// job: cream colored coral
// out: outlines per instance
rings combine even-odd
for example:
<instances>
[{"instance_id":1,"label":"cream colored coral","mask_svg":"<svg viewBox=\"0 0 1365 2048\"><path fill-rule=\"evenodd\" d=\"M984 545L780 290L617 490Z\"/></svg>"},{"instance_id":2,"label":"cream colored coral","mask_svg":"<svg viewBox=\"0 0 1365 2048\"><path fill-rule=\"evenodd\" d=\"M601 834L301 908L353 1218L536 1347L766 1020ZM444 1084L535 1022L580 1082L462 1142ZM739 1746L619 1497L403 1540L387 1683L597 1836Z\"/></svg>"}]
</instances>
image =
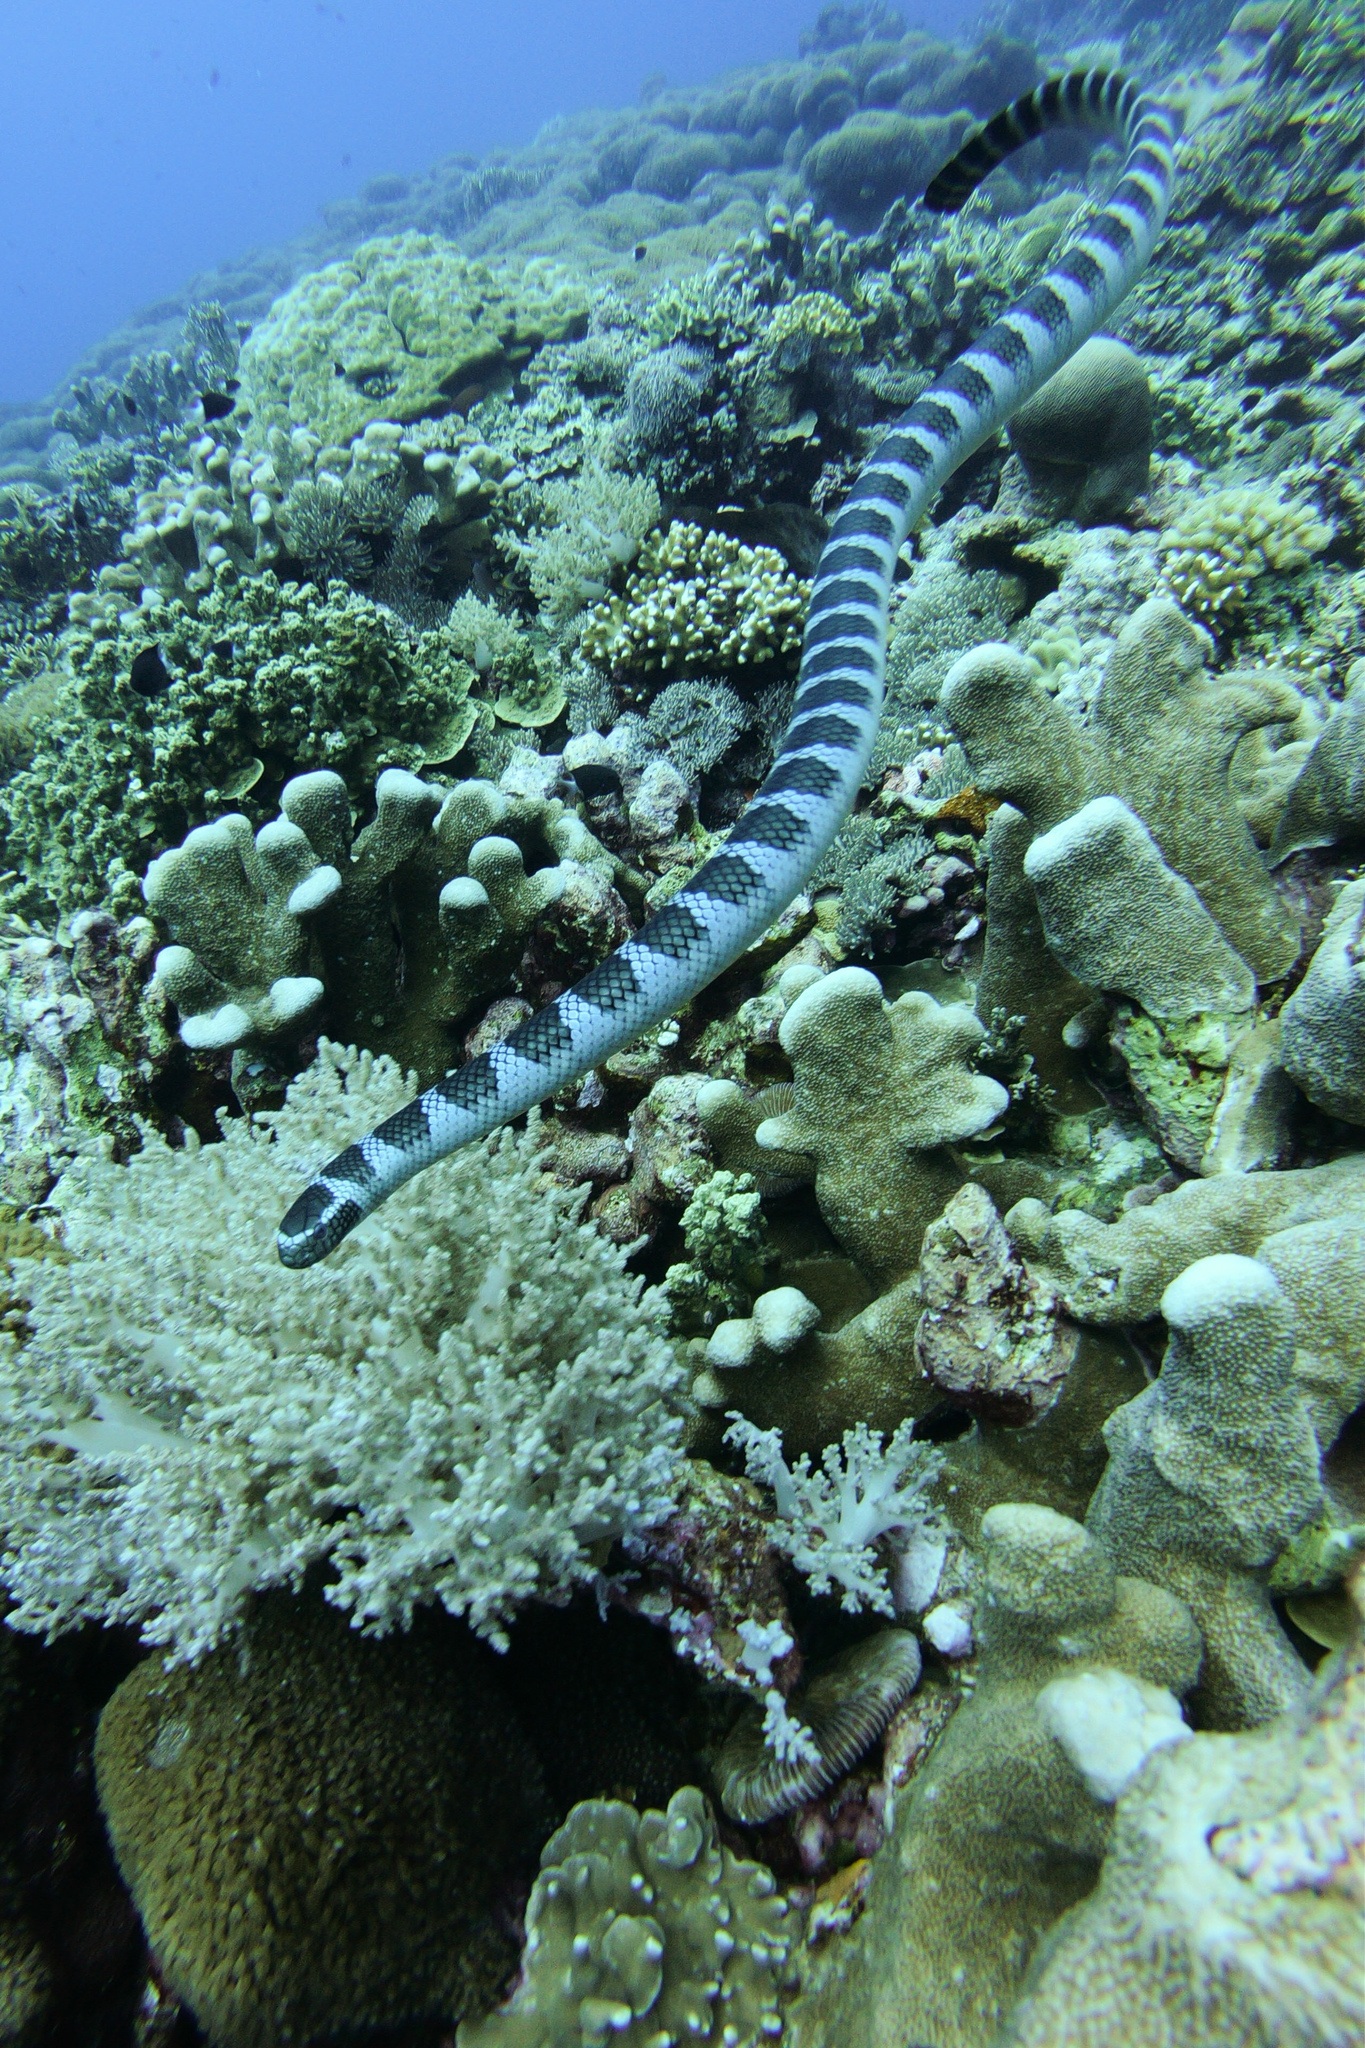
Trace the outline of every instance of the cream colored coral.
<instances>
[{"instance_id":1,"label":"cream colored coral","mask_svg":"<svg viewBox=\"0 0 1365 2048\"><path fill-rule=\"evenodd\" d=\"M798 654L810 586L789 572L780 554L770 547L750 547L725 534L675 521L666 533L647 540L624 593L594 607L583 630L582 647L589 658L615 670L676 671L705 667L729 669Z\"/></svg>"},{"instance_id":2,"label":"cream colored coral","mask_svg":"<svg viewBox=\"0 0 1365 2048\"><path fill-rule=\"evenodd\" d=\"M1161 537L1166 582L1171 592L1186 609L1206 620L1217 621L1242 609L1247 583L1269 571L1287 573L1300 570L1329 544L1334 530L1311 505L1284 498L1277 487L1258 484L1223 489L1200 497Z\"/></svg>"}]
</instances>

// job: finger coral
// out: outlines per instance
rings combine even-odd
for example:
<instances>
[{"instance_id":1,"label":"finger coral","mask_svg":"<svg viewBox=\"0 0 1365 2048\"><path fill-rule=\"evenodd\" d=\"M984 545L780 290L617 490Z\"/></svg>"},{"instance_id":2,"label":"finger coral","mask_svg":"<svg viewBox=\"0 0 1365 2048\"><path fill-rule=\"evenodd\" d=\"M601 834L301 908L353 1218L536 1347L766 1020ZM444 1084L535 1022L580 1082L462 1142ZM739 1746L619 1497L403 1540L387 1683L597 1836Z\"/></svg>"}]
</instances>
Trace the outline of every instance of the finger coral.
<instances>
[{"instance_id":1,"label":"finger coral","mask_svg":"<svg viewBox=\"0 0 1365 2048\"><path fill-rule=\"evenodd\" d=\"M4 1334L0 1358L4 1580L10 1593L9 1625L50 1635L89 1619L131 1624L183 1660L197 1658L235 1627L253 1589L297 1583L310 1563L328 1559L336 1575L328 1595L367 1630L407 1625L417 1604L439 1601L495 1641L520 1601L592 1579L599 1539L649 1525L669 1510L676 1477L680 1367L659 1328L658 1304L622 1271L622 1256L538 1168L535 1138L506 1132L418 1180L345 1255L314 1274L282 1281L273 1248L274 1217L341 1133L358 1136L408 1098L400 1068L328 1047L275 1117L226 1122L222 1143L173 1150L153 1134L126 1168L95 1156L72 1167L54 1197L66 1258L16 1263L28 1334Z\"/></svg>"}]
</instances>

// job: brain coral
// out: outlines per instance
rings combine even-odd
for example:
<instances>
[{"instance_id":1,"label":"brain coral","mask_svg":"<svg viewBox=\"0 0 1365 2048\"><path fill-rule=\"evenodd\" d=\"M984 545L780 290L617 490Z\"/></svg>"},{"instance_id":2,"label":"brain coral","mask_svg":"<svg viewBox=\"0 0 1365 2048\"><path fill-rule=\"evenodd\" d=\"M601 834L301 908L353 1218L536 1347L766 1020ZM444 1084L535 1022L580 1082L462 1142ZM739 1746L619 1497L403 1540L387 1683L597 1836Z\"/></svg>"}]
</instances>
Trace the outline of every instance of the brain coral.
<instances>
[{"instance_id":1,"label":"brain coral","mask_svg":"<svg viewBox=\"0 0 1365 2048\"><path fill-rule=\"evenodd\" d=\"M304 277L278 301L244 344L239 364L243 408L252 414L256 434L271 426L309 426L327 441L344 445L373 419L407 421L448 412L468 387L493 383L525 363L545 341L566 339L586 328L587 306L580 286L545 259L535 259L519 274L472 261L439 237L409 232L364 243L347 259Z\"/></svg>"},{"instance_id":2,"label":"brain coral","mask_svg":"<svg viewBox=\"0 0 1365 2048\"><path fill-rule=\"evenodd\" d=\"M618 1252L539 1171L535 1136L503 1133L420 1176L342 1254L303 1276L282 1274L273 1249L274 1223L318 1161L398 1108L411 1088L397 1064L327 1047L275 1116L225 1123L223 1143L173 1150L153 1135L128 1167L91 1157L72 1169L54 1192L67 1258L14 1263L29 1334L0 1333L0 1494L10 1626L52 1634L89 1618L143 1625L144 1637L193 1660L238 1621L250 1589L297 1583L311 1562L328 1558L337 1575L328 1596L375 1632L409 1623L416 1604L438 1600L493 1640L519 1601L593 1578L590 1544L658 1520L672 1505L680 1365Z\"/></svg>"},{"instance_id":3,"label":"brain coral","mask_svg":"<svg viewBox=\"0 0 1365 2048\"><path fill-rule=\"evenodd\" d=\"M489 2002L512 1961L511 1944L496 1918L497 1894L510 1862L533 1846L545 1823L537 1766L467 1634L428 1616L409 1636L360 1641L319 1600L278 1595L259 1604L244 1638L191 1668L166 1672L156 1657L145 1660L121 1684L101 1714L96 1745L97 1788L113 1845L166 1981L189 2006L217 2048L266 2048L426 2017L448 2019Z\"/></svg>"}]
</instances>

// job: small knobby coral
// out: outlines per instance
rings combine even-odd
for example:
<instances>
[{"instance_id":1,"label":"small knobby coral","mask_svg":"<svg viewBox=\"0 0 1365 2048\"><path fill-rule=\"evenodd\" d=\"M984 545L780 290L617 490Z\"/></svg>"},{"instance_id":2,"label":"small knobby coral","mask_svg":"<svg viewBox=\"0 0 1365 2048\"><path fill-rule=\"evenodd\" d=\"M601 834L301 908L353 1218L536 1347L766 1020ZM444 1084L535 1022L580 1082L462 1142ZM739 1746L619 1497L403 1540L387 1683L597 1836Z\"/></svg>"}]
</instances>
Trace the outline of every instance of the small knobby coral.
<instances>
[{"instance_id":1,"label":"small knobby coral","mask_svg":"<svg viewBox=\"0 0 1365 2048\"><path fill-rule=\"evenodd\" d=\"M704 533L699 526L675 522L665 534L647 540L622 597L616 596L594 608L583 630L582 647L589 658L619 672L634 670L678 671L706 667L724 670L791 657L799 651L809 586L791 574L775 548L748 546L721 532Z\"/></svg>"},{"instance_id":2,"label":"small knobby coral","mask_svg":"<svg viewBox=\"0 0 1365 2048\"><path fill-rule=\"evenodd\" d=\"M865 1606L890 1615L894 1610L891 1594L872 1546L888 1532L920 1529L934 1519L926 1497L942 1466L941 1455L913 1438L913 1422L902 1423L887 1445L863 1423L845 1431L842 1444L826 1447L821 1468L813 1470L807 1454L790 1467L783 1455L780 1430L761 1430L734 1411L725 1439L743 1449L750 1477L773 1488L779 1521L772 1540L788 1553L817 1595L841 1587L844 1610L855 1612Z\"/></svg>"},{"instance_id":3,"label":"small knobby coral","mask_svg":"<svg viewBox=\"0 0 1365 2048\"><path fill-rule=\"evenodd\" d=\"M1165 576L1171 591L1187 609L1203 620L1218 621L1243 608L1248 582L1268 572L1287 573L1301 569L1332 540L1333 529L1311 506L1282 497L1279 489L1260 484L1225 489L1199 497L1162 536Z\"/></svg>"},{"instance_id":4,"label":"small knobby coral","mask_svg":"<svg viewBox=\"0 0 1365 2048\"><path fill-rule=\"evenodd\" d=\"M398 1065L328 1046L273 1117L224 1122L223 1143L173 1150L154 1134L127 1167L97 1156L77 1163L55 1192L67 1257L14 1263L15 1285L26 1296L27 1339L0 1333L0 1493L9 1625L50 1635L88 1620L134 1624L181 1659L195 1659L237 1623L251 1589L298 1582L309 1564L328 1558L337 1572L328 1597L377 1633L409 1622L415 1605L437 1599L496 1643L518 1601L592 1579L588 1545L657 1522L671 1507L677 1469L679 1363L660 1330L657 1300L622 1270L622 1256L539 1168L536 1135L506 1132L439 1165L390 1199L381 1217L322 1267L287 1276L274 1258L273 1224L317 1162L400 1106L409 1087Z\"/></svg>"}]
</instances>

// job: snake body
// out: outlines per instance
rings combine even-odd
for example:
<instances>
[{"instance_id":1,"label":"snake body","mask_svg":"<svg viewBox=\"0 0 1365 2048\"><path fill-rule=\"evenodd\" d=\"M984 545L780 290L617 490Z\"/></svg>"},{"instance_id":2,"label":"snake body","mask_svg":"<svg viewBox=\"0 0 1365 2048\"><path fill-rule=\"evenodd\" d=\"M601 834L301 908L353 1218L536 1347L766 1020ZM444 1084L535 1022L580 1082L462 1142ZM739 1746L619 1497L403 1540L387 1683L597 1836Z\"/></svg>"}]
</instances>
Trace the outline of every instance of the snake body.
<instances>
[{"instance_id":1,"label":"snake body","mask_svg":"<svg viewBox=\"0 0 1365 2048\"><path fill-rule=\"evenodd\" d=\"M929 186L924 203L937 212L957 211L988 172L1019 146L1050 128L1080 126L1114 133L1127 144L1126 163L1109 201L1064 248L1038 283L972 342L889 429L836 515L814 579L792 716L770 773L722 845L656 915L608 958L497 1044L448 1075L327 1163L290 1208L279 1230L278 1251L285 1266L304 1267L327 1255L398 1186L432 1163L524 1112L688 1002L765 931L809 878L853 804L874 743L883 697L889 597L899 550L949 477L1104 321L1142 273L1169 206L1178 116L1119 72L1092 70L1049 79L976 132Z\"/></svg>"}]
</instances>

